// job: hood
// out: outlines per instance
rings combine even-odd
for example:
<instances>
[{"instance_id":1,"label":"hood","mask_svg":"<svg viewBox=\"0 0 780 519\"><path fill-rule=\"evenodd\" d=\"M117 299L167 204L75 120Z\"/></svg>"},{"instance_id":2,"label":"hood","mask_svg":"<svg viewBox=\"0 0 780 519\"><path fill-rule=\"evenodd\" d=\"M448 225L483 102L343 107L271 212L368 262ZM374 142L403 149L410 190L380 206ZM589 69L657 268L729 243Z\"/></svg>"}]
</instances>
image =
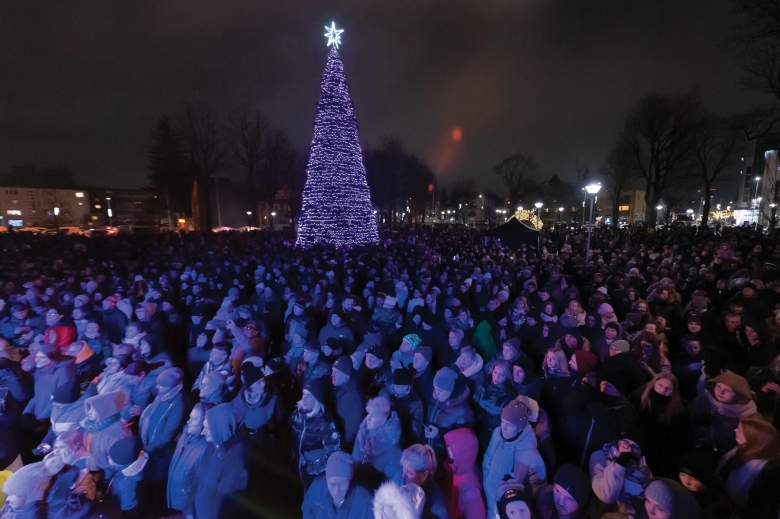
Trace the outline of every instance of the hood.
<instances>
[{"instance_id":1,"label":"hood","mask_svg":"<svg viewBox=\"0 0 780 519\"><path fill-rule=\"evenodd\" d=\"M90 409L95 409L98 416L97 421L103 420L119 413L124 408L125 400L125 393L121 391L115 391L97 395L89 398L84 401L85 410L85 414L89 414Z\"/></svg>"},{"instance_id":2,"label":"hood","mask_svg":"<svg viewBox=\"0 0 780 519\"><path fill-rule=\"evenodd\" d=\"M479 354L475 354L475 359L471 366L462 372L461 374L466 377L470 377L476 373L477 373L483 369L484 362L482 358Z\"/></svg>"},{"instance_id":3,"label":"hood","mask_svg":"<svg viewBox=\"0 0 780 519\"><path fill-rule=\"evenodd\" d=\"M75 359L76 364L80 364L84 362L96 354L94 351L85 341L81 341L82 348L78 354Z\"/></svg>"},{"instance_id":4,"label":"hood","mask_svg":"<svg viewBox=\"0 0 780 519\"><path fill-rule=\"evenodd\" d=\"M450 431L444 435L444 440L447 447L452 456L452 461L447 464L454 475L465 474L472 470L475 466L478 454L479 447L479 443L475 434L471 429L465 428L461 428Z\"/></svg>"},{"instance_id":5,"label":"hood","mask_svg":"<svg viewBox=\"0 0 780 519\"><path fill-rule=\"evenodd\" d=\"M491 325L489 324L487 320L483 320L477 325L476 330L478 332L485 332L490 333L492 329Z\"/></svg>"},{"instance_id":6,"label":"hood","mask_svg":"<svg viewBox=\"0 0 780 519\"><path fill-rule=\"evenodd\" d=\"M733 389L741 398L740 403L744 404L752 400L752 394L748 383L745 378L730 371L727 371L707 381L706 386L707 390L714 396L714 388L717 383L721 383L726 385Z\"/></svg>"},{"instance_id":7,"label":"hood","mask_svg":"<svg viewBox=\"0 0 780 519\"><path fill-rule=\"evenodd\" d=\"M373 506L373 515L374 519L380 519L383 517L394 517L397 519L418 519L418 516L412 503L404 494L400 486L390 480L381 485L374 495ZM383 513L384 508L392 509L393 513ZM422 505L418 507L422 509Z\"/></svg>"},{"instance_id":8,"label":"hood","mask_svg":"<svg viewBox=\"0 0 780 519\"><path fill-rule=\"evenodd\" d=\"M516 365L522 368L525 373L525 377L523 382L521 385L525 386L533 383L536 378L534 371L534 365L533 361L529 356L522 355L512 363L513 366Z\"/></svg>"},{"instance_id":9,"label":"hood","mask_svg":"<svg viewBox=\"0 0 780 519\"><path fill-rule=\"evenodd\" d=\"M236 433L239 423L239 418L237 409L232 406L232 403L225 403L216 406L206 412L206 416L213 439L213 443L218 447L226 442Z\"/></svg>"},{"instance_id":10,"label":"hood","mask_svg":"<svg viewBox=\"0 0 780 519\"><path fill-rule=\"evenodd\" d=\"M695 496L682 485L674 480L663 478L653 478L648 484L646 488L646 496L649 489L649 493L654 494L658 492L658 487L661 486L666 489L671 500L671 509L673 513L673 517L677 517L689 519L700 519L703 515L698 501ZM653 488L649 488L652 484Z\"/></svg>"},{"instance_id":11,"label":"hood","mask_svg":"<svg viewBox=\"0 0 780 519\"><path fill-rule=\"evenodd\" d=\"M445 407L456 407L463 404L465 401L467 406L469 402L467 402L470 392L468 385L462 380L462 377L459 377L450 398L445 403Z\"/></svg>"},{"instance_id":12,"label":"hood","mask_svg":"<svg viewBox=\"0 0 780 519\"><path fill-rule=\"evenodd\" d=\"M504 440L500 433L500 428L498 428L499 432L499 437L508 444L512 445L519 450L537 449L537 439L533 427L528 423L524 429L516 439L509 441Z\"/></svg>"},{"instance_id":13,"label":"hood","mask_svg":"<svg viewBox=\"0 0 780 519\"><path fill-rule=\"evenodd\" d=\"M44 334L45 344L56 346L63 350L67 349L69 345L76 341L77 336L75 326L60 325L56 325L47 329Z\"/></svg>"},{"instance_id":14,"label":"hood","mask_svg":"<svg viewBox=\"0 0 780 519\"><path fill-rule=\"evenodd\" d=\"M141 451L139 457L133 462L121 471L124 476L129 478L133 478L139 475L143 470L148 462L149 456L145 451Z\"/></svg>"}]
</instances>

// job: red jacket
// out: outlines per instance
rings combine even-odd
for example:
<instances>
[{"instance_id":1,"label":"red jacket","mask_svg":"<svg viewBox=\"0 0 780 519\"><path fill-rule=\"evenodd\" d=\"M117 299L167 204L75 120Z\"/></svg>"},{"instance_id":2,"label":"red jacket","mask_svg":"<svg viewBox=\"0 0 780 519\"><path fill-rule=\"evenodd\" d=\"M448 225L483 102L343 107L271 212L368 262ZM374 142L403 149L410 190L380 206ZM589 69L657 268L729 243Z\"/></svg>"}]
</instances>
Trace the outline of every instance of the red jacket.
<instances>
[{"instance_id":1,"label":"red jacket","mask_svg":"<svg viewBox=\"0 0 780 519\"><path fill-rule=\"evenodd\" d=\"M445 464L448 477L441 488L447 497L448 511L451 519L486 519L486 508L482 491L482 479L479 467L476 462L479 448L478 440L475 434L471 429L459 428L445 434L444 439L450 459Z\"/></svg>"}]
</instances>

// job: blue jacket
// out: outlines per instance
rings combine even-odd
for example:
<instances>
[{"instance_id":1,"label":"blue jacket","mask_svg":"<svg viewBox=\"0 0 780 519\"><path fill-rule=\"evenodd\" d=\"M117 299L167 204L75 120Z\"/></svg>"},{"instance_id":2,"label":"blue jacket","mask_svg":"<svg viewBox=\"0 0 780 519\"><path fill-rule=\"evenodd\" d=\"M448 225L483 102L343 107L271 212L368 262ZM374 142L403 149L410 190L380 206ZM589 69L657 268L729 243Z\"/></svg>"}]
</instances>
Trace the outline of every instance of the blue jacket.
<instances>
[{"instance_id":1,"label":"blue jacket","mask_svg":"<svg viewBox=\"0 0 780 519\"><path fill-rule=\"evenodd\" d=\"M372 501L372 495L368 490L352 482L343 503L337 510L334 506L333 501L327 487L326 476L322 474L316 478L305 494L302 507L303 519L369 519L373 518Z\"/></svg>"},{"instance_id":2,"label":"blue jacket","mask_svg":"<svg viewBox=\"0 0 780 519\"><path fill-rule=\"evenodd\" d=\"M76 371L75 362L71 361L52 362L48 367L40 369L36 369L34 375L34 395L25 408L23 413L31 413L39 420L47 420L50 418L52 409L52 401L51 396L56 388L68 382L76 381Z\"/></svg>"},{"instance_id":3,"label":"blue jacket","mask_svg":"<svg viewBox=\"0 0 780 519\"><path fill-rule=\"evenodd\" d=\"M160 481L164 480L168 472L168 467L175 449L175 439L177 434L181 429L187 418L189 410L185 395L180 391L169 400L164 401L158 396L143 412L140 417L139 426L140 437L143 443L145 451L149 453L150 459L149 477L153 480Z\"/></svg>"},{"instance_id":4,"label":"blue jacket","mask_svg":"<svg viewBox=\"0 0 780 519\"><path fill-rule=\"evenodd\" d=\"M115 472L113 470L109 471L109 475L110 479L108 484L107 493L108 498L118 504L122 511L127 511L134 510L140 506L143 497L140 486L142 480L143 470L147 462L147 454L142 452L138 459L126 467Z\"/></svg>"},{"instance_id":5,"label":"blue jacket","mask_svg":"<svg viewBox=\"0 0 780 519\"><path fill-rule=\"evenodd\" d=\"M198 519L217 519L224 499L235 492L246 489L248 483L246 447L239 437L235 434L217 448L212 442L208 444L196 476L196 484L185 507L185 513L191 513Z\"/></svg>"},{"instance_id":6,"label":"blue jacket","mask_svg":"<svg viewBox=\"0 0 780 519\"><path fill-rule=\"evenodd\" d=\"M201 434L191 438L184 431L179 437L172 460L169 466L167 489L167 507L177 510L183 510L196 482L196 475L207 447L209 444Z\"/></svg>"}]
</instances>

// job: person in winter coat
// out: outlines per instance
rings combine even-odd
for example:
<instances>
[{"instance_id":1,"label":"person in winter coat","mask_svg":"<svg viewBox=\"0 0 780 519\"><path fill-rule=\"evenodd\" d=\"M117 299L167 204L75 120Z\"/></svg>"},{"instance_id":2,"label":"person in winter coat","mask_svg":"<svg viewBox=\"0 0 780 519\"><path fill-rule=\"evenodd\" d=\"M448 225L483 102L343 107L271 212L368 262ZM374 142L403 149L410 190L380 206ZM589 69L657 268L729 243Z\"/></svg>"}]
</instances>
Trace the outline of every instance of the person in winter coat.
<instances>
[{"instance_id":1,"label":"person in winter coat","mask_svg":"<svg viewBox=\"0 0 780 519\"><path fill-rule=\"evenodd\" d=\"M420 346L415 352L414 358L412 366L413 372L413 384L423 403L424 407L431 401L433 394L433 382L434 374L430 363L433 356L432 348L426 346Z\"/></svg>"},{"instance_id":2,"label":"person in winter coat","mask_svg":"<svg viewBox=\"0 0 780 519\"><path fill-rule=\"evenodd\" d=\"M95 377L99 375L102 370L100 366L100 359L89 345L84 341L73 342L68 348L66 352L67 356L74 358L76 373L76 379L79 385L87 386Z\"/></svg>"},{"instance_id":3,"label":"person in winter coat","mask_svg":"<svg viewBox=\"0 0 780 519\"><path fill-rule=\"evenodd\" d=\"M105 359L105 367L101 373L94 381L98 394L102 394L117 391L121 391L125 394L127 402L131 400L133 389L130 379L124 376L124 372L133 362L132 356L129 352L132 348L127 345L123 345L115 349L114 355Z\"/></svg>"},{"instance_id":4,"label":"person in winter coat","mask_svg":"<svg viewBox=\"0 0 780 519\"><path fill-rule=\"evenodd\" d=\"M377 490L374 495L372 508L373 512L372 519L394 518L399 519L421 519L423 516L426 498L425 493L421 487L413 483L400 486L396 482L389 481L382 484Z\"/></svg>"},{"instance_id":5,"label":"person in winter coat","mask_svg":"<svg viewBox=\"0 0 780 519\"><path fill-rule=\"evenodd\" d=\"M248 480L246 448L238 433L239 423L238 412L227 402L214 407L206 412L203 424L202 433L208 443L195 477L195 484L187 499L184 510L185 517L193 517L199 519L217 519L224 504L233 494L246 489Z\"/></svg>"},{"instance_id":6,"label":"person in winter coat","mask_svg":"<svg viewBox=\"0 0 780 519\"><path fill-rule=\"evenodd\" d=\"M701 374L701 370L704 363L703 359L701 342L697 339L692 337L687 337L682 340L683 344L683 351L678 354L672 361L672 370L678 381L679 381L681 397L686 401L690 401L697 396L697 386Z\"/></svg>"},{"instance_id":7,"label":"person in winter coat","mask_svg":"<svg viewBox=\"0 0 780 519\"><path fill-rule=\"evenodd\" d=\"M593 345L592 351L599 356L600 363L602 362L610 356L610 350L611 344L617 340L621 340L623 336L622 327L618 322L609 322L604 327L604 332L595 341Z\"/></svg>"},{"instance_id":8,"label":"person in winter coat","mask_svg":"<svg viewBox=\"0 0 780 519\"><path fill-rule=\"evenodd\" d=\"M304 386L302 399L298 403L290 419L293 438L293 445L297 448L294 457L297 465L300 478L305 488L309 487L316 476L325 471L328 456L341 448L341 437L335 423L327 412L324 406L325 391L322 379L313 379Z\"/></svg>"},{"instance_id":9,"label":"person in winter coat","mask_svg":"<svg viewBox=\"0 0 780 519\"><path fill-rule=\"evenodd\" d=\"M559 424L563 417L562 407L567 397L571 392L573 387L576 383L576 379L572 379L565 353L559 348L553 348L546 353L544 357L543 368L543 378L540 405L548 411L553 424L554 429L560 429Z\"/></svg>"},{"instance_id":10,"label":"person in winter coat","mask_svg":"<svg viewBox=\"0 0 780 519\"><path fill-rule=\"evenodd\" d=\"M116 442L131 435L129 429L120 421L120 415L125 403L125 394L119 391L115 391L98 395L88 398L84 402L85 413L86 417L79 423L85 438L84 442L91 455L91 470L108 469L108 454L110 447Z\"/></svg>"},{"instance_id":11,"label":"person in winter coat","mask_svg":"<svg viewBox=\"0 0 780 519\"><path fill-rule=\"evenodd\" d=\"M312 380L327 377L330 371L330 366L320 358L322 353L320 346L317 340L310 340L305 344L302 356L295 373L298 387L302 387Z\"/></svg>"},{"instance_id":12,"label":"person in winter coat","mask_svg":"<svg viewBox=\"0 0 780 519\"><path fill-rule=\"evenodd\" d=\"M652 475L646 464L635 431L624 431L615 442L606 444L602 450L594 452L590 457L589 466L593 493L605 504L617 503L619 512L630 516L640 514L644 505L643 492L651 480Z\"/></svg>"},{"instance_id":13,"label":"person in winter coat","mask_svg":"<svg viewBox=\"0 0 780 519\"><path fill-rule=\"evenodd\" d=\"M148 460L148 454L143 451L143 446L139 437L131 436L113 443L108 454L109 467L106 471L107 489L107 499L119 506L123 519L145 518L146 490L144 486L144 469Z\"/></svg>"},{"instance_id":14,"label":"person in winter coat","mask_svg":"<svg viewBox=\"0 0 780 519\"><path fill-rule=\"evenodd\" d=\"M361 365L358 371L358 380L359 388L363 394L370 398L377 396L384 387L392 382L392 368L385 358L381 344L370 344L367 348L363 365Z\"/></svg>"},{"instance_id":15,"label":"person in winter coat","mask_svg":"<svg viewBox=\"0 0 780 519\"><path fill-rule=\"evenodd\" d=\"M536 496L539 511L542 519L586 519L587 515L587 507L591 494L591 484L589 476L584 470L572 464L564 464L556 470L552 485L545 486Z\"/></svg>"},{"instance_id":16,"label":"person in winter coat","mask_svg":"<svg viewBox=\"0 0 780 519\"><path fill-rule=\"evenodd\" d=\"M78 387L75 382L70 382L59 387L51 394L52 402L51 426L47 434L42 441L42 444L53 445L56 438L63 433L73 430L78 429L81 420L85 418L84 401L92 395L88 393L80 395Z\"/></svg>"},{"instance_id":17,"label":"person in winter coat","mask_svg":"<svg viewBox=\"0 0 780 519\"><path fill-rule=\"evenodd\" d=\"M733 506L725 491L725 484L716 474L716 460L712 452L700 451L694 451L687 454L680 459L680 471L678 475L681 484L692 493L699 504L704 518L731 518Z\"/></svg>"},{"instance_id":18,"label":"person in winter coat","mask_svg":"<svg viewBox=\"0 0 780 519\"><path fill-rule=\"evenodd\" d=\"M244 381L244 387L232 402L232 406L236 409L240 416L242 435L251 455L255 458L266 460L270 459L275 451L281 445L281 436L286 428L284 409L277 387L273 382L274 376L264 376L261 368L256 367L245 362L242 368L242 377Z\"/></svg>"},{"instance_id":19,"label":"person in winter coat","mask_svg":"<svg viewBox=\"0 0 780 519\"><path fill-rule=\"evenodd\" d=\"M519 395L523 395L538 401L541 397L542 379L536 376L534 368L533 360L525 355L521 355L511 364L513 385L515 392Z\"/></svg>"},{"instance_id":20,"label":"person in winter coat","mask_svg":"<svg viewBox=\"0 0 780 519\"><path fill-rule=\"evenodd\" d=\"M192 391L199 389L203 378L209 373L213 371L219 371L225 376L229 386L234 379L234 373L233 368L229 360L230 352L232 347L230 343L223 342L214 344L209 354L209 359L203 367L192 387Z\"/></svg>"},{"instance_id":21,"label":"person in winter coat","mask_svg":"<svg viewBox=\"0 0 780 519\"><path fill-rule=\"evenodd\" d=\"M2 408L0 415L0 429L9 430L13 427L18 427L21 421L22 413L27 403L34 395L34 385L33 378L26 372L22 370L20 363L0 356L0 391L5 395L0 401Z\"/></svg>"},{"instance_id":22,"label":"person in winter coat","mask_svg":"<svg viewBox=\"0 0 780 519\"><path fill-rule=\"evenodd\" d=\"M208 362L210 355L210 351L213 346L212 340L216 330L207 330L205 329L198 332L195 338L195 343L187 349L186 360L186 369L187 379L192 381L196 380L204 366Z\"/></svg>"},{"instance_id":23,"label":"person in winter coat","mask_svg":"<svg viewBox=\"0 0 780 519\"><path fill-rule=\"evenodd\" d=\"M334 362L331 372L331 379L335 389L336 415L342 435L343 448L351 449L365 414L365 398L358 388L352 361L349 356L343 356Z\"/></svg>"},{"instance_id":24,"label":"person in winter coat","mask_svg":"<svg viewBox=\"0 0 780 519\"><path fill-rule=\"evenodd\" d=\"M421 344L421 338L416 334L407 334L402 340L399 349L392 353L390 363L392 369L396 369L399 367L408 367L412 365L415 351Z\"/></svg>"},{"instance_id":25,"label":"person in winter coat","mask_svg":"<svg viewBox=\"0 0 780 519\"><path fill-rule=\"evenodd\" d=\"M746 379L729 371L727 371L708 380L705 387L705 392L691 402L688 409L698 439L725 453L737 446L735 431L740 420L757 415L757 407L753 401L750 388Z\"/></svg>"},{"instance_id":26,"label":"person in winter coat","mask_svg":"<svg viewBox=\"0 0 780 519\"><path fill-rule=\"evenodd\" d=\"M702 511L695 497L684 486L677 482L666 478L653 478L645 490L645 501L644 506L647 517L655 519L665 517L671 518L702 519Z\"/></svg>"},{"instance_id":27,"label":"person in winter coat","mask_svg":"<svg viewBox=\"0 0 780 519\"><path fill-rule=\"evenodd\" d=\"M193 407L185 426L177 441L173 457L169 466L167 486L167 505L169 509L180 511L184 509L188 497L191 493L195 485L195 481L200 464L208 444L206 437L202 435L203 422L205 417L205 413L214 406L210 404L198 403Z\"/></svg>"},{"instance_id":28,"label":"person in winter coat","mask_svg":"<svg viewBox=\"0 0 780 519\"><path fill-rule=\"evenodd\" d=\"M491 359L495 356L497 348L492 336L491 333L492 328L490 324L487 320L482 320L477 326L471 341L475 349L483 359Z\"/></svg>"},{"instance_id":29,"label":"person in winter coat","mask_svg":"<svg viewBox=\"0 0 780 519\"><path fill-rule=\"evenodd\" d=\"M533 429L529 424L530 411L526 405L518 401L512 401L502 410L500 427L494 430L490 442L483 458L482 469L484 481L483 486L487 502L488 510L494 510L499 497L498 492L499 485L507 476L520 481L529 480L531 487L529 491L535 493L546 484L546 468L537 448L537 440Z\"/></svg>"},{"instance_id":30,"label":"person in winter coat","mask_svg":"<svg viewBox=\"0 0 780 519\"><path fill-rule=\"evenodd\" d=\"M726 482L726 491L736 506L738 514L742 517L776 517L780 511L780 495L777 491L777 482L780 477L780 435L773 426L759 417L740 420L735 432L737 446L725 454L718 463L717 473Z\"/></svg>"},{"instance_id":31,"label":"person in winter coat","mask_svg":"<svg viewBox=\"0 0 780 519\"><path fill-rule=\"evenodd\" d=\"M437 466L436 454L430 445L415 444L405 449L402 454L401 465L405 485L413 484L417 485L424 491L425 499L422 517L437 519L449 519L446 499L435 478Z\"/></svg>"},{"instance_id":32,"label":"person in winter coat","mask_svg":"<svg viewBox=\"0 0 780 519\"><path fill-rule=\"evenodd\" d=\"M448 459L444 466L448 476L444 485L443 490L447 500L447 506L450 517L458 519L486 519L486 510L484 500L482 496L482 477L477 461L479 450L479 443L476 436L472 430L465 428L459 428L446 433L444 437L448 455Z\"/></svg>"},{"instance_id":33,"label":"person in winter coat","mask_svg":"<svg viewBox=\"0 0 780 519\"><path fill-rule=\"evenodd\" d=\"M353 332L345 322L343 311L339 309L333 312L330 317L328 324L321 329L317 339L320 345L325 345L330 337L338 339L341 338L347 341L348 351L342 352L347 355L355 349L355 342Z\"/></svg>"},{"instance_id":34,"label":"person in winter coat","mask_svg":"<svg viewBox=\"0 0 780 519\"><path fill-rule=\"evenodd\" d=\"M76 368L72 360L68 360L62 356L59 349L52 346L44 346L35 354L34 395L25 408L22 414L29 414L36 421L43 423L44 432L48 425L52 409L51 395L57 387L76 380Z\"/></svg>"},{"instance_id":35,"label":"person in winter coat","mask_svg":"<svg viewBox=\"0 0 780 519\"><path fill-rule=\"evenodd\" d=\"M408 369L400 368L393 371L393 383L386 387L380 392L380 396L386 398L390 401L392 409L398 414L402 429L401 440L401 445L408 445L419 443L423 437L423 430L424 410L423 403L412 384L412 374Z\"/></svg>"},{"instance_id":36,"label":"person in winter coat","mask_svg":"<svg viewBox=\"0 0 780 519\"><path fill-rule=\"evenodd\" d=\"M153 402L144 410L140 417L139 424L139 430L144 450L149 455L149 466L147 470L148 479L153 482L164 482L168 473L168 468L176 446L176 437L187 417L189 408L186 396L183 392L183 371L178 368L168 368L159 374L157 378L157 395Z\"/></svg>"},{"instance_id":37,"label":"person in winter coat","mask_svg":"<svg viewBox=\"0 0 780 519\"><path fill-rule=\"evenodd\" d=\"M352 458L356 463L370 466L379 473L383 474L385 479L401 483L403 479L400 467L400 461L402 450L400 445L401 427L397 414L391 408L390 401L383 397L375 397L366 404L367 415L361 424L358 431L352 454Z\"/></svg>"},{"instance_id":38,"label":"person in winter coat","mask_svg":"<svg viewBox=\"0 0 780 519\"><path fill-rule=\"evenodd\" d=\"M201 383L199 391L200 401L209 403L216 405L223 403L228 399L228 391L226 379L222 373L218 371L213 371L201 379Z\"/></svg>"},{"instance_id":39,"label":"person in winter coat","mask_svg":"<svg viewBox=\"0 0 780 519\"><path fill-rule=\"evenodd\" d=\"M678 473L678 460L686 453L693 449L695 441L694 431L690 424L675 376L667 372L656 375L640 392L638 391L631 397L637 410L645 437L651 439L645 451L645 456L649 468L655 476L674 478Z\"/></svg>"},{"instance_id":40,"label":"person in winter coat","mask_svg":"<svg viewBox=\"0 0 780 519\"><path fill-rule=\"evenodd\" d=\"M477 390L473 397L476 404L477 429L481 453L486 449L494 429L501 425L501 412L506 405L517 396L514 390L510 377L509 366L505 361L498 361L493 364L492 370L489 376Z\"/></svg>"},{"instance_id":41,"label":"person in winter coat","mask_svg":"<svg viewBox=\"0 0 780 519\"><path fill-rule=\"evenodd\" d=\"M434 378L434 395L428 406L424 428L424 435L428 444L432 446L438 457L444 460L446 452L443 436L452 429L463 427L473 427L475 420L473 412L468 402L469 390L467 385L451 368L445 367L437 372Z\"/></svg>"},{"instance_id":42,"label":"person in winter coat","mask_svg":"<svg viewBox=\"0 0 780 519\"><path fill-rule=\"evenodd\" d=\"M353 482L353 461L347 453L340 451L335 451L328 459L325 473L318 476L306 492L302 506L303 519L368 519L372 517L371 494L367 489Z\"/></svg>"},{"instance_id":43,"label":"person in winter coat","mask_svg":"<svg viewBox=\"0 0 780 519\"><path fill-rule=\"evenodd\" d=\"M472 346L464 346L461 351L456 363L461 375L465 378L469 388L470 393L473 395L478 388L482 386L485 380L485 374L483 370L483 359Z\"/></svg>"},{"instance_id":44,"label":"person in winter coat","mask_svg":"<svg viewBox=\"0 0 780 519\"><path fill-rule=\"evenodd\" d=\"M128 319L127 315L117 308L117 304L122 297L117 294L105 298L102 303L102 322L111 343L117 344L122 342L122 339L125 335Z\"/></svg>"}]
</instances>

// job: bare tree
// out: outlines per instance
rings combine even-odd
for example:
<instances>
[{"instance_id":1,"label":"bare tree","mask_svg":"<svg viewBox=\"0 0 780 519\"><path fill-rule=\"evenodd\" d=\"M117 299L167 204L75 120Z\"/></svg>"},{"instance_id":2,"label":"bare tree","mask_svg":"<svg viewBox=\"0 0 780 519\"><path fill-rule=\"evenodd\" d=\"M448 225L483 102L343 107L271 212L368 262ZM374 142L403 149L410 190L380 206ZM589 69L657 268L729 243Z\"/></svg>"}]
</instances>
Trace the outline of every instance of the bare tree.
<instances>
[{"instance_id":1,"label":"bare tree","mask_svg":"<svg viewBox=\"0 0 780 519\"><path fill-rule=\"evenodd\" d=\"M702 184L704 204L703 204L701 225L706 228L711 207L711 187L723 170L736 162L740 144L738 127L733 118L722 117L713 115L703 110L697 114L693 127L691 139L691 148L696 168Z\"/></svg>"},{"instance_id":2,"label":"bare tree","mask_svg":"<svg viewBox=\"0 0 780 519\"><path fill-rule=\"evenodd\" d=\"M279 128L269 130L263 142L261 175L262 183L261 195L271 208L276 201L277 194L285 185L295 168L297 155L291 145L285 131Z\"/></svg>"},{"instance_id":3,"label":"bare tree","mask_svg":"<svg viewBox=\"0 0 780 519\"><path fill-rule=\"evenodd\" d=\"M632 174L631 157L631 151L625 140L621 140L615 146L610 153L608 163L603 169L603 173L607 180L607 191L612 203L612 216L613 226L617 227L619 223L620 199L625 188Z\"/></svg>"},{"instance_id":4,"label":"bare tree","mask_svg":"<svg viewBox=\"0 0 780 519\"><path fill-rule=\"evenodd\" d=\"M507 188L510 205L514 205L519 200L524 179L533 173L537 168L537 164L535 158L529 155L515 154L503 160L503 161L493 168L493 173L501 177L504 184Z\"/></svg>"},{"instance_id":5,"label":"bare tree","mask_svg":"<svg viewBox=\"0 0 780 519\"><path fill-rule=\"evenodd\" d=\"M265 118L259 110L252 111L247 105L241 105L229 115L226 131L227 139L235 159L246 172L248 183L248 202L255 220L259 217L256 197L255 180L261 169L263 160L264 142L268 134L268 124ZM251 226L257 224L250 221Z\"/></svg>"},{"instance_id":6,"label":"bare tree","mask_svg":"<svg viewBox=\"0 0 780 519\"><path fill-rule=\"evenodd\" d=\"M631 158L631 166L636 175L645 180L646 193L647 221L656 221L657 205L665 192L676 183L680 176L685 174L689 169L686 163L690 158L692 125L699 103L700 94L697 88L684 95L672 97L653 93L640 100L632 110L627 119L620 140L620 146L625 146Z\"/></svg>"},{"instance_id":7,"label":"bare tree","mask_svg":"<svg viewBox=\"0 0 780 519\"><path fill-rule=\"evenodd\" d=\"M200 219L202 230L210 232L212 228L210 184L212 176L224 166L226 154L222 133L219 126L217 116L211 108L204 104L196 104L188 103L182 109L177 116L178 131L184 141L189 158L195 169L196 177L199 182L200 211L202 215Z\"/></svg>"}]
</instances>

